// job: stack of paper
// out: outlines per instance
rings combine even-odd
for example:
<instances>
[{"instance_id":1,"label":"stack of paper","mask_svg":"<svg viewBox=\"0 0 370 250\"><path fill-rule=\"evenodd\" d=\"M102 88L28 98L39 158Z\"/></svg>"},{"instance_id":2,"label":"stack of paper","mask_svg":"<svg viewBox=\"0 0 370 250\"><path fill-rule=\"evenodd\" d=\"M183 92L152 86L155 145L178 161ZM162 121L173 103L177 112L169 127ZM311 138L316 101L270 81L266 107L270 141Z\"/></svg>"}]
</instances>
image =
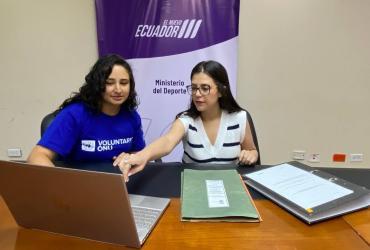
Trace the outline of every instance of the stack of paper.
<instances>
[{"instance_id":1,"label":"stack of paper","mask_svg":"<svg viewBox=\"0 0 370 250\"><path fill-rule=\"evenodd\" d=\"M370 191L365 188L332 175L323 171L315 169L298 162L291 162L278 165L265 169L259 170L244 176L247 184L306 222L310 224L351 212L368 207L370 204Z\"/></svg>"}]
</instances>

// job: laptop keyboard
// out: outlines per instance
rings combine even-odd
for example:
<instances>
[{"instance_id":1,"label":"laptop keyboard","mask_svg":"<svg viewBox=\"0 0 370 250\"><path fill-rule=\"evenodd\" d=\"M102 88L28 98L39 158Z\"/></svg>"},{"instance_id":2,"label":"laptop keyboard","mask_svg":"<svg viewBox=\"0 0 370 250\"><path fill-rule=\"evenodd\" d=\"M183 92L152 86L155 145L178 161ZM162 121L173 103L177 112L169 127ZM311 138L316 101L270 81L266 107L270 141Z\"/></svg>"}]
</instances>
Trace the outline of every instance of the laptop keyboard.
<instances>
[{"instance_id":1,"label":"laptop keyboard","mask_svg":"<svg viewBox=\"0 0 370 250\"><path fill-rule=\"evenodd\" d=\"M160 215L161 214L161 210L157 210L152 208L140 207L138 207L132 206L132 209L136 226L138 231L140 240L142 240L146 235L149 231Z\"/></svg>"}]
</instances>

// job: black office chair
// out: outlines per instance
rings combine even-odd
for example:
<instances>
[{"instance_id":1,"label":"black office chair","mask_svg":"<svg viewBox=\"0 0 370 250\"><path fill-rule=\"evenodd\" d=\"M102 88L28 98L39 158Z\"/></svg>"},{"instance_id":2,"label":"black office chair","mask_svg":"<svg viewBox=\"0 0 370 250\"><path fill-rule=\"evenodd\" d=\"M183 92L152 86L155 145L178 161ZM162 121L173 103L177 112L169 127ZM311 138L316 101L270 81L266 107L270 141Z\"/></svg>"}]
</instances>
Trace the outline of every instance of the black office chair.
<instances>
[{"instance_id":1,"label":"black office chair","mask_svg":"<svg viewBox=\"0 0 370 250\"><path fill-rule=\"evenodd\" d=\"M48 127L52 122L56 116L57 114L57 112L55 111L45 116L42 120L41 124L41 128L40 133L41 131L41 136L42 136Z\"/></svg>"},{"instance_id":2,"label":"black office chair","mask_svg":"<svg viewBox=\"0 0 370 250\"><path fill-rule=\"evenodd\" d=\"M246 109L247 114L247 118L251 131L253 138L254 143L257 151L258 151L259 156L257 161L256 164L257 165L261 165L261 156L259 148L257 136L253 121L251 116L249 112Z\"/></svg>"}]
</instances>

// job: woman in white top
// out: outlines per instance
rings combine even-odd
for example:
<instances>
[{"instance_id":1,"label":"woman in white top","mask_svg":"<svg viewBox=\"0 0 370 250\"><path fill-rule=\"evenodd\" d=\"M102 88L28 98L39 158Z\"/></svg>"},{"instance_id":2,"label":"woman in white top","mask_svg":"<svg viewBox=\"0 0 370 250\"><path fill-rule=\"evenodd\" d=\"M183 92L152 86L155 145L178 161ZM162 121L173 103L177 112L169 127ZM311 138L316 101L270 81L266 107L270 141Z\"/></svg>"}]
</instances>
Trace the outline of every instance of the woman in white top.
<instances>
[{"instance_id":1,"label":"woman in white top","mask_svg":"<svg viewBox=\"0 0 370 250\"><path fill-rule=\"evenodd\" d=\"M183 163L227 163L254 164L258 159L258 153L254 144L250 127L247 121L247 112L240 107L232 95L226 70L221 64L215 61L204 61L197 64L193 69L191 73L191 85L187 86L187 91L192 97L190 108L177 116L168 133L159 138L139 152L133 154L123 153L116 158L113 165L119 166L127 182L129 175L133 174L143 169L148 161L156 159L169 154L180 141L183 141L184 150Z\"/></svg>"}]
</instances>

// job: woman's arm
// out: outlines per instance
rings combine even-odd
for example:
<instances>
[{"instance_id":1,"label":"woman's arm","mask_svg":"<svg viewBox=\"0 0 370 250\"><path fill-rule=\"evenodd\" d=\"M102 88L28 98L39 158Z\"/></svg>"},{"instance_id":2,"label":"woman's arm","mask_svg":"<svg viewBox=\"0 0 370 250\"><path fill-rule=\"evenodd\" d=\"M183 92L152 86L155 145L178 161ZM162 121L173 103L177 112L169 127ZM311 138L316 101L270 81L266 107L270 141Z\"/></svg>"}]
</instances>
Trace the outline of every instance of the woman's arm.
<instances>
[{"instance_id":1,"label":"woman's arm","mask_svg":"<svg viewBox=\"0 0 370 250\"><path fill-rule=\"evenodd\" d=\"M36 145L32 150L30 154L27 159L27 162L31 164L47 166L55 166L52 161L52 160L56 158L57 154L53 151L49 149L42 146Z\"/></svg>"},{"instance_id":2,"label":"woman's arm","mask_svg":"<svg viewBox=\"0 0 370 250\"><path fill-rule=\"evenodd\" d=\"M128 181L128 176L136 173L142 170L145 166L147 162L161 157L169 154L180 141L185 134L185 130L184 126L180 120L176 119L167 133L154 141L142 150L136 153L132 154L126 153L122 153L114 159L113 165L119 167L123 173L125 180Z\"/></svg>"},{"instance_id":3,"label":"woman's arm","mask_svg":"<svg viewBox=\"0 0 370 250\"><path fill-rule=\"evenodd\" d=\"M258 152L253 141L253 136L248 122L247 121L244 139L241 145L241 151L239 157L239 161L241 164L245 164L250 165L255 163L258 159Z\"/></svg>"}]
</instances>

